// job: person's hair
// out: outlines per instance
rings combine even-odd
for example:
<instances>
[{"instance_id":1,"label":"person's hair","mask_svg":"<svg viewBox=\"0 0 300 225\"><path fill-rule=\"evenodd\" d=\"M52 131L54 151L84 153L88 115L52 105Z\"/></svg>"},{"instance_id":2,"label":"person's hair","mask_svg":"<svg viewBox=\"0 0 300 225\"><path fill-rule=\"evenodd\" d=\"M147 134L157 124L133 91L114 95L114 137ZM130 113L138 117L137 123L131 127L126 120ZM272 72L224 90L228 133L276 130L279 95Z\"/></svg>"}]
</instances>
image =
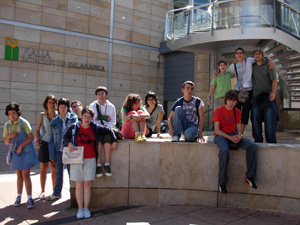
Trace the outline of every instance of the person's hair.
<instances>
[{"instance_id":1,"label":"person's hair","mask_svg":"<svg viewBox=\"0 0 300 225\"><path fill-rule=\"evenodd\" d=\"M93 118L94 116L94 110L89 106L85 106L82 110L81 112L82 116L86 113L89 113Z\"/></svg>"},{"instance_id":2,"label":"person's hair","mask_svg":"<svg viewBox=\"0 0 300 225\"><path fill-rule=\"evenodd\" d=\"M47 95L43 103L43 107L47 113L48 109L48 106L47 105L49 100L52 99L57 105L58 100L57 99L54 95L51 94Z\"/></svg>"},{"instance_id":3,"label":"person's hair","mask_svg":"<svg viewBox=\"0 0 300 225\"><path fill-rule=\"evenodd\" d=\"M58 101L58 103L57 107L58 109L60 105L66 105L68 109L68 112L71 112L69 111L70 109L70 104L69 99L62 97L64 98L60 98Z\"/></svg>"},{"instance_id":4,"label":"person's hair","mask_svg":"<svg viewBox=\"0 0 300 225\"><path fill-rule=\"evenodd\" d=\"M157 106L159 103L158 98L155 92L151 91L148 91L145 95L145 105L148 106L150 105L148 104L147 100L149 97L153 97L155 99L156 103L155 105Z\"/></svg>"},{"instance_id":5,"label":"person's hair","mask_svg":"<svg viewBox=\"0 0 300 225\"><path fill-rule=\"evenodd\" d=\"M129 94L126 98L123 103L123 106L122 107L126 109L128 113L129 112L132 110L133 104L137 101L141 102L139 104L139 109L141 109L142 105L142 101L141 97L137 94Z\"/></svg>"},{"instance_id":6,"label":"person's hair","mask_svg":"<svg viewBox=\"0 0 300 225\"><path fill-rule=\"evenodd\" d=\"M227 100L234 100L238 102L238 96L237 92L233 90L229 90L225 95L224 103L225 105L227 104Z\"/></svg>"},{"instance_id":7,"label":"person's hair","mask_svg":"<svg viewBox=\"0 0 300 225\"><path fill-rule=\"evenodd\" d=\"M108 95L108 89L106 87L102 86L98 86L95 91L95 95L97 95L98 92L103 91L107 94L105 95Z\"/></svg>"},{"instance_id":8,"label":"person's hair","mask_svg":"<svg viewBox=\"0 0 300 225\"><path fill-rule=\"evenodd\" d=\"M72 101L70 105L71 105L71 109L72 107L72 105L76 103L82 106L82 104L79 100L75 100L73 101Z\"/></svg>"},{"instance_id":9,"label":"person's hair","mask_svg":"<svg viewBox=\"0 0 300 225\"><path fill-rule=\"evenodd\" d=\"M17 116L21 116L22 112L21 111L21 105L15 102L13 102L11 103L6 106L5 115L8 116L8 112L11 111L17 111L15 112L19 115Z\"/></svg>"},{"instance_id":10,"label":"person's hair","mask_svg":"<svg viewBox=\"0 0 300 225\"><path fill-rule=\"evenodd\" d=\"M182 89L184 89L186 84L188 84L194 86L194 83L191 81L185 81L182 86Z\"/></svg>"},{"instance_id":11,"label":"person's hair","mask_svg":"<svg viewBox=\"0 0 300 225\"><path fill-rule=\"evenodd\" d=\"M218 68L222 62L223 63L227 66L227 65L226 61L222 60L221 59L218 63Z\"/></svg>"},{"instance_id":12,"label":"person's hair","mask_svg":"<svg viewBox=\"0 0 300 225\"><path fill-rule=\"evenodd\" d=\"M235 54L238 50L241 50L243 53L244 55L245 52L243 48L239 47L235 50Z\"/></svg>"}]
</instances>

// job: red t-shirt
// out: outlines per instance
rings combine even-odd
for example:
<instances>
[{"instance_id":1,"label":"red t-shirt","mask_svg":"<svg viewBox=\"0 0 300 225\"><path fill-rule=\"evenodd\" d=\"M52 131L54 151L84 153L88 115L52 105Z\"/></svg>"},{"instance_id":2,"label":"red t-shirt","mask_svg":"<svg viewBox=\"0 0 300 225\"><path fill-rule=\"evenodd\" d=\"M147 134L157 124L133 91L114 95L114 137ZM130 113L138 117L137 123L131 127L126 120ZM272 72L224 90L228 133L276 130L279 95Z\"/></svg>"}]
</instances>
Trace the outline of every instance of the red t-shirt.
<instances>
[{"instance_id":1,"label":"red t-shirt","mask_svg":"<svg viewBox=\"0 0 300 225\"><path fill-rule=\"evenodd\" d=\"M94 135L92 129L91 125L90 127L86 129L81 126L81 123L79 133L77 138L77 142L78 146L84 146L84 158L95 158L96 156L94 144Z\"/></svg>"},{"instance_id":2,"label":"red t-shirt","mask_svg":"<svg viewBox=\"0 0 300 225\"><path fill-rule=\"evenodd\" d=\"M234 121L234 111L232 110L227 110L225 106L225 105L218 107L215 111L212 120L212 122L219 122L220 124L220 125L219 129L225 133L228 134L235 134L236 124L239 124L241 123L241 112L239 109L235 108L236 112L236 123Z\"/></svg>"}]
</instances>

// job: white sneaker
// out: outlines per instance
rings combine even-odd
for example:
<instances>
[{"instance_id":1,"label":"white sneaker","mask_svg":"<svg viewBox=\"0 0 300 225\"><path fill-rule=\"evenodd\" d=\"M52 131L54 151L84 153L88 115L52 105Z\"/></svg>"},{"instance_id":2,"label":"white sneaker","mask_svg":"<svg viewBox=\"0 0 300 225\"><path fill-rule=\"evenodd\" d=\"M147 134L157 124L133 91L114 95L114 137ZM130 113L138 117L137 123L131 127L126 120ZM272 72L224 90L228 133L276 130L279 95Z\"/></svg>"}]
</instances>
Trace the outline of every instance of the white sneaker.
<instances>
[{"instance_id":1,"label":"white sneaker","mask_svg":"<svg viewBox=\"0 0 300 225\"><path fill-rule=\"evenodd\" d=\"M174 142L178 142L179 141L179 137L177 136L172 136L172 140L170 141Z\"/></svg>"}]
</instances>

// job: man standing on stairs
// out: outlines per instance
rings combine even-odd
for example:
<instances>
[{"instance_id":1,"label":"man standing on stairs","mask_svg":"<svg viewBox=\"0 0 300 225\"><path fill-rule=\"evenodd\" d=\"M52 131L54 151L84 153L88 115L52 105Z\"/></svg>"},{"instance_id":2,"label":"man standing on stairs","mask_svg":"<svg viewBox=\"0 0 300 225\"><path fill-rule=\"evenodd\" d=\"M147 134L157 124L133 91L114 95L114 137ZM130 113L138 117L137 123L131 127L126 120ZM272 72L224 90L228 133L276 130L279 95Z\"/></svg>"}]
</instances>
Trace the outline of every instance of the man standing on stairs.
<instances>
[{"instance_id":1,"label":"man standing on stairs","mask_svg":"<svg viewBox=\"0 0 300 225\"><path fill-rule=\"evenodd\" d=\"M255 142L263 142L262 129L262 122L264 122L265 134L265 138L267 143L276 143L277 111L275 99L276 91L277 87L278 77L274 69L269 69L268 66L263 57L263 52L261 48L256 48L253 53L256 62L253 65L253 75L252 79L253 85L253 90L252 113L252 134Z\"/></svg>"}]
</instances>

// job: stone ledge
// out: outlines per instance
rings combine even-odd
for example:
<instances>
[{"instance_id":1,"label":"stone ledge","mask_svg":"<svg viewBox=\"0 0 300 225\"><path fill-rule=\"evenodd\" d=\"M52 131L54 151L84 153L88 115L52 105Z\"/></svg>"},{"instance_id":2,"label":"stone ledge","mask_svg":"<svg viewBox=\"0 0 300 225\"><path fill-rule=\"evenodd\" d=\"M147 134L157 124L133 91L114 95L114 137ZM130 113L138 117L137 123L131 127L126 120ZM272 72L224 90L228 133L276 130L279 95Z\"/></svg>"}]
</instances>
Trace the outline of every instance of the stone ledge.
<instances>
[{"instance_id":1,"label":"stone ledge","mask_svg":"<svg viewBox=\"0 0 300 225\"><path fill-rule=\"evenodd\" d=\"M300 156L300 144L259 144L257 174L256 178L258 189L252 189L243 180L246 171L245 150L230 151L230 159L227 184L228 194L224 195L218 192L218 149L216 145L211 143L189 143L183 142L173 143L168 140L150 139L143 143L137 143L131 140L123 140L119 142L118 150L112 152L111 159L112 177L104 176L93 181L91 206L111 205L195 205L248 208L270 210L299 214L300 202L300 181L298 174L300 167L298 160ZM72 204L76 205L74 193L74 183L71 183L71 194Z\"/></svg>"}]
</instances>

